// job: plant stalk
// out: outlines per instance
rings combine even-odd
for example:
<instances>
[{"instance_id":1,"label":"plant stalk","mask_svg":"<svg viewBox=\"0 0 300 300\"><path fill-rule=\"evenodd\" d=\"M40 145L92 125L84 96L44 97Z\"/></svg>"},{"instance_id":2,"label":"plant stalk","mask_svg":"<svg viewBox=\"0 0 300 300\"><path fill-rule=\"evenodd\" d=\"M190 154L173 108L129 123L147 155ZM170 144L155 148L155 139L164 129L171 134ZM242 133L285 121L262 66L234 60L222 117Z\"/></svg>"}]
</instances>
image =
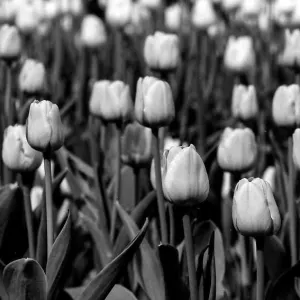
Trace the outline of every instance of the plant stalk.
<instances>
[{"instance_id":1,"label":"plant stalk","mask_svg":"<svg viewBox=\"0 0 300 300\"><path fill-rule=\"evenodd\" d=\"M264 298L264 237L258 237L260 238L256 238L256 242L257 260L257 285L256 296L256 300L263 300Z\"/></svg>"},{"instance_id":2,"label":"plant stalk","mask_svg":"<svg viewBox=\"0 0 300 300\"><path fill-rule=\"evenodd\" d=\"M140 197L140 168L138 166L134 166L133 170L134 174L135 184L135 203L134 201L135 206L139 203Z\"/></svg>"}]
</instances>

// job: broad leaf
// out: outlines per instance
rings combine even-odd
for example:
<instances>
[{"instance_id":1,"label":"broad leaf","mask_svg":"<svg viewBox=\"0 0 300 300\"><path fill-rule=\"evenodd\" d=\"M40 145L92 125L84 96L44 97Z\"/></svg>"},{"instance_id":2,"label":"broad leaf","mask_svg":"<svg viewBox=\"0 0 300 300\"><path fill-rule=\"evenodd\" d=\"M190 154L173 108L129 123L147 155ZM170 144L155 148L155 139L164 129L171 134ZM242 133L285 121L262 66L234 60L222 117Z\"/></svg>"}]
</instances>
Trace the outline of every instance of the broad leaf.
<instances>
[{"instance_id":1,"label":"broad leaf","mask_svg":"<svg viewBox=\"0 0 300 300\"><path fill-rule=\"evenodd\" d=\"M107 300L137 300L137 299L132 292L127 289L121 285L117 284L116 284L108 295L106 299Z\"/></svg>"}]
</instances>

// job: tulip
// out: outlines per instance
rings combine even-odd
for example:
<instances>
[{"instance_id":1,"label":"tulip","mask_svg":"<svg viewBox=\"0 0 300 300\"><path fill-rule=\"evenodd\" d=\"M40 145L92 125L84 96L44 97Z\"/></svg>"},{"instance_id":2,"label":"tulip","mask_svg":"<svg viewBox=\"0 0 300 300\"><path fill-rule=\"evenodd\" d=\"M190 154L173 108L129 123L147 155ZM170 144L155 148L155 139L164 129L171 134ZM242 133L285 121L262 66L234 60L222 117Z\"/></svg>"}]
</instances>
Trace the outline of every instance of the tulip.
<instances>
[{"instance_id":1,"label":"tulip","mask_svg":"<svg viewBox=\"0 0 300 300\"><path fill-rule=\"evenodd\" d=\"M294 163L297 169L300 169L300 129L298 128L294 131L293 136L293 157Z\"/></svg>"},{"instance_id":2,"label":"tulip","mask_svg":"<svg viewBox=\"0 0 300 300\"><path fill-rule=\"evenodd\" d=\"M15 26L3 25L0 29L0 59L8 60L12 60L16 59L20 56L22 48L22 44L20 35L18 31Z\"/></svg>"},{"instance_id":3,"label":"tulip","mask_svg":"<svg viewBox=\"0 0 300 300\"><path fill-rule=\"evenodd\" d=\"M36 210L42 202L43 196L43 188L40 186L34 185L36 186L33 186L30 192L30 196L31 202L32 211Z\"/></svg>"},{"instance_id":4,"label":"tulip","mask_svg":"<svg viewBox=\"0 0 300 300\"><path fill-rule=\"evenodd\" d=\"M223 21L218 20L217 23L214 24L208 27L210 28L207 29L207 33L209 37L213 39L219 36L221 36L225 33L226 29L225 24Z\"/></svg>"},{"instance_id":5,"label":"tulip","mask_svg":"<svg viewBox=\"0 0 300 300\"><path fill-rule=\"evenodd\" d=\"M234 129L227 127L224 131L217 152L217 158L219 166L225 171L232 172L243 172L247 171L252 168L256 160L257 154L257 146L254 134L252 130L248 128L240 129Z\"/></svg>"},{"instance_id":6,"label":"tulip","mask_svg":"<svg viewBox=\"0 0 300 300\"><path fill-rule=\"evenodd\" d=\"M152 70L169 71L174 69L178 66L180 57L179 48L179 40L177 35L173 34L168 34L161 32L156 31L154 35L149 35L146 39L144 47L144 57L147 64Z\"/></svg>"},{"instance_id":7,"label":"tulip","mask_svg":"<svg viewBox=\"0 0 300 300\"><path fill-rule=\"evenodd\" d=\"M183 32L187 32L189 28L189 17L190 19L189 12L187 6L179 4L180 3L175 3L165 9L165 25L168 30L175 32L180 32L181 29Z\"/></svg>"},{"instance_id":8,"label":"tulip","mask_svg":"<svg viewBox=\"0 0 300 300\"><path fill-rule=\"evenodd\" d=\"M124 133L122 137L122 158L123 162L130 165L134 167L139 166L147 165L151 161L152 157L152 133L151 129L143 126L136 122L127 125L125 129Z\"/></svg>"},{"instance_id":9,"label":"tulip","mask_svg":"<svg viewBox=\"0 0 300 300\"><path fill-rule=\"evenodd\" d=\"M260 14L258 18L258 26L260 30L260 31L264 32L268 32L270 29L272 25L273 24L271 24L273 20L271 16L270 18L270 14L272 10L271 4L269 3L265 3Z\"/></svg>"},{"instance_id":10,"label":"tulip","mask_svg":"<svg viewBox=\"0 0 300 300\"><path fill-rule=\"evenodd\" d=\"M235 85L233 90L232 103L232 115L237 118L241 118L243 120L248 120L253 118L257 116L258 110L258 106L255 87L251 85L247 87L248 86L240 85Z\"/></svg>"},{"instance_id":11,"label":"tulip","mask_svg":"<svg viewBox=\"0 0 300 300\"><path fill-rule=\"evenodd\" d=\"M277 125L282 126L294 126L300 124L300 89L298 85L294 84L288 86L285 85L278 87L273 98L272 109L273 120Z\"/></svg>"},{"instance_id":12,"label":"tulip","mask_svg":"<svg viewBox=\"0 0 300 300\"><path fill-rule=\"evenodd\" d=\"M26 137L26 131L25 126L21 125L16 125L14 126L10 126L5 130L2 148L2 159L5 165L10 169L14 171L21 172L26 172L35 171L40 165L42 161L42 154L31 147L28 143Z\"/></svg>"},{"instance_id":13,"label":"tulip","mask_svg":"<svg viewBox=\"0 0 300 300\"><path fill-rule=\"evenodd\" d=\"M46 100L40 101L35 100L30 106L29 115L27 120L26 133L28 142L32 148L42 152L54 151L59 149L63 145L64 141L64 136L63 127L60 116L60 113L57 105L51 102Z\"/></svg>"},{"instance_id":14,"label":"tulip","mask_svg":"<svg viewBox=\"0 0 300 300\"><path fill-rule=\"evenodd\" d=\"M139 3L144 6L152 10L156 10L160 9L162 4L162 0L139 0Z\"/></svg>"},{"instance_id":15,"label":"tulip","mask_svg":"<svg viewBox=\"0 0 300 300\"><path fill-rule=\"evenodd\" d=\"M33 59L27 59L24 64L21 70L19 77L19 86L21 91L26 93L33 94L39 94L43 92L46 84L46 71L44 65L40 62Z\"/></svg>"},{"instance_id":16,"label":"tulip","mask_svg":"<svg viewBox=\"0 0 300 300\"><path fill-rule=\"evenodd\" d=\"M162 176L164 196L171 202L178 205L189 206L195 206L206 200L209 192L209 182L207 172L204 164L200 156L193 145L188 146L190 147L173 147L169 150L165 150L162 159Z\"/></svg>"},{"instance_id":17,"label":"tulip","mask_svg":"<svg viewBox=\"0 0 300 300\"><path fill-rule=\"evenodd\" d=\"M83 45L89 48L96 48L106 43L107 39L107 36L106 31L104 25L102 21L99 17L90 14L85 16L82 21L81 28L81 34L80 34Z\"/></svg>"},{"instance_id":18,"label":"tulip","mask_svg":"<svg viewBox=\"0 0 300 300\"><path fill-rule=\"evenodd\" d=\"M234 72L241 73L245 73L253 69L255 65L255 55L252 37L248 36L235 37L231 36L228 41L226 47L224 57L224 63L227 68L228 69Z\"/></svg>"},{"instance_id":19,"label":"tulip","mask_svg":"<svg viewBox=\"0 0 300 300\"><path fill-rule=\"evenodd\" d=\"M82 0L58 0L58 3L61 14L71 14L75 16L78 16L82 14L83 10L83 5Z\"/></svg>"},{"instance_id":20,"label":"tulip","mask_svg":"<svg viewBox=\"0 0 300 300\"><path fill-rule=\"evenodd\" d=\"M281 217L270 186L267 182L259 178L252 178L248 179L244 178L238 182L235 189L233 201L232 214L233 223L236 230L243 235L256 237L263 236L267 236L275 234L279 231L281 224Z\"/></svg>"},{"instance_id":21,"label":"tulip","mask_svg":"<svg viewBox=\"0 0 300 300\"><path fill-rule=\"evenodd\" d=\"M193 7L192 12L192 23L194 27L201 30L206 29L217 22L217 17L211 2L210 0L196 0Z\"/></svg>"},{"instance_id":22,"label":"tulip","mask_svg":"<svg viewBox=\"0 0 300 300\"><path fill-rule=\"evenodd\" d=\"M115 81L111 82L107 80L103 80L95 83L93 87L92 93L90 99L90 110L91 114L99 117L108 122L125 122L131 119L132 115L133 106L132 101L130 94L129 86L121 81Z\"/></svg>"},{"instance_id":23,"label":"tulip","mask_svg":"<svg viewBox=\"0 0 300 300\"><path fill-rule=\"evenodd\" d=\"M147 77L138 79L137 90L135 104L135 115L138 122L143 125L147 127L156 128L167 126L171 123L175 116L175 109L171 89L168 83L153 77Z\"/></svg>"},{"instance_id":24,"label":"tulip","mask_svg":"<svg viewBox=\"0 0 300 300\"><path fill-rule=\"evenodd\" d=\"M268 166L265 170L263 174L263 180L264 180L269 183L270 187L271 187L272 191L275 191L276 187L276 168L273 166Z\"/></svg>"},{"instance_id":25,"label":"tulip","mask_svg":"<svg viewBox=\"0 0 300 300\"><path fill-rule=\"evenodd\" d=\"M262 0L255 0L249 1L245 0L241 3L240 10L242 15L246 17L254 17L258 18L259 15L264 5L264 1Z\"/></svg>"},{"instance_id":26,"label":"tulip","mask_svg":"<svg viewBox=\"0 0 300 300\"><path fill-rule=\"evenodd\" d=\"M132 0L111 0L107 2L107 4L105 14L106 19L107 23L114 27L123 27L129 23L131 18L132 8Z\"/></svg>"},{"instance_id":27,"label":"tulip","mask_svg":"<svg viewBox=\"0 0 300 300\"><path fill-rule=\"evenodd\" d=\"M46 1L44 5L45 5L44 9L45 17L46 19L51 20L52 20L58 15L59 11L59 6L56 0L49 0L47 1Z\"/></svg>"},{"instance_id":28,"label":"tulip","mask_svg":"<svg viewBox=\"0 0 300 300\"><path fill-rule=\"evenodd\" d=\"M274 19L279 25L284 26L289 25L291 21L293 13L295 9L295 5L296 1L294 0L276 0L274 4L273 5L273 11Z\"/></svg>"},{"instance_id":29,"label":"tulip","mask_svg":"<svg viewBox=\"0 0 300 300\"><path fill-rule=\"evenodd\" d=\"M292 26L299 27L300 25L300 2L298 1L296 1L294 10L293 11L292 16L290 22Z\"/></svg>"},{"instance_id":30,"label":"tulip","mask_svg":"<svg viewBox=\"0 0 300 300\"><path fill-rule=\"evenodd\" d=\"M15 0L2 0L0 3L0 22L3 23L12 23L14 20L16 14L17 6L17 1Z\"/></svg>"},{"instance_id":31,"label":"tulip","mask_svg":"<svg viewBox=\"0 0 300 300\"><path fill-rule=\"evenodd\" d=\"M222 2L221 3L223 8L228 11L236 10L241 4L241 2L244 0L222 0Z\"/></svg>"}]
</instances>

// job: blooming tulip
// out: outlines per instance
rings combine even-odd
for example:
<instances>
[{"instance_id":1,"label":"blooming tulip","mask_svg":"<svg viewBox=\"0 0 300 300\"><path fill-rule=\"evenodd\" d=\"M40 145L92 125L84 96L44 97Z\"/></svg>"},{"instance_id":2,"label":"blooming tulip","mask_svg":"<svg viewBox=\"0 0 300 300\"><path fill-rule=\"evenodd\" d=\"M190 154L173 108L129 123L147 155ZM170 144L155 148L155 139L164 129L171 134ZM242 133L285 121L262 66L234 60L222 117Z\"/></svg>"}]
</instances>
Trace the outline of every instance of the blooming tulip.
<instances>
[{"instance_id":1,"label":"blooming tulip","mask_svg":"<svg viewBox=\"0 0 300 300\"><path fill-rule=\"evenodd\" d=\"M293 13L295 9L296 0L276 0L274 4L273 5L273 11L274 19L279 25L283 26L290 25Z\"/></svg>"},{"instance_id":2,"label":"blooming tulip","mask_svg":"<svg viewBox=\"0 0 300 300\"><path fill-rule=\"evenodd\" d=\"M146 127L157 128L169 125L175 117L175 109L171 89L168 83L164 81L157 79L153 77L145 77L144 79L140 78L137 84L137 90L135 104L135 115L138 122Z\"/></svg>"},{"instance_id":3,"label":"blooming tulip","mask_svg":"<svg viewBox=\"0 0 300 300\"><path fill-rule=\"evenodd\" d=\"M103 23L101 19L98 17L94 15L87 15L83 18L81 26L81 35L80 35L83 45L89 48L96 48L106 43L107 39L107 36L105 28Z\"/></svg>"},{"instance_id":4,"label":"blooming tulip","mask_svg":"<svg viewBox=\"0 0 300 300\"><path fill-rule=\"evenodd\" d=\"M146 7L153 10L156 10L160 8L162 4L162 0L139 0L139 2L140 4L145 6Z\"/></svg>"},{"instance_id":5,"label":"blooming tulip","mask_svg":"<svg viewBox=\"0 0 300 300\"><path fill-rule=\"evenodd\" d=\"M226 47L224 57L224 63L227 68L231 71L241 73L245 73L253 68L255 64L255 55L252 37L248 36L235 37L231 36L228 41Z\"/></svg>"},{"instance_id":6,"label":"blooming tulip","mask_svg":"<svg viewBox=\"0 0 300 300\"><path fill-rule=\"evenodd\" d=\"M9 23L13 22L16 14L17 6L17 1L15 0L4 0L0 1L0 22L3 23Z\"/></svg>"},{"instance_id":7,"label":"blooming tulip","mask_svg":"<svg viewBox=\"0 0 300 300\"><path fill-rule=\"evenodd\" d=\"M241 118L243 120L247 120L253 118L257 115L258 111L258 106L255 87L253 86L235 85L233 90L232 103L232 115L235 117Z\"/></svg>"},{"instance_id":8,"label":"blooming tulip","mask_svg":"<svg viewBox=\"0 0 300 300\"><path fill-rule=\"evenodd\" d=\"M38 94L43 92L45 87L46 81L46 71L44 65L40 62L33 59L27 59L24 64L21 70L19 77L19 84L20 90L26 93L33 94Z\"/></svg>"},{"instance_id":9,"label":"blooming tulip","mask_svg":"<svg viewBox=\"0 0 300 300\"><path fill-rule=\"evenodd\" d=\"M174 69L178 66L179 62L180 55L179 50L179 40L177 35L173 34L168 34L161 32L155 32L155 35L149 35L146 39L144 47L144 57L147 64L150 68L154 70L165 71L169 71Z\"/></svg>"},{"instance_id":10,"label":"blooming tulip","mask_svg":"<svg viewBox=\"0 0 300 300\"><path fill-rule=\"evenodd\" d=\"M222 3L223 8L228 11L236 10L241 4L242 0L222 0L221 5Z\"/></svg>"},{"instance_id":11,"label":"blooming tulip","mask_svg":"<svg viewBox=\"0 0 300 300\"><path fill-rule=\"evenodd\" d=\"M27 120L26 133L28 142L32 148L42 152L53 151L57 150L63 145L64 141L64 137L63 126L61 122L60 113L57 105L51 102L46 100L40 101L35 100L30 106L29 115Z\"/></svg>"},{"instance_id":12,"label":"blooming tulip","mask_svg":"<svg viewBox=\"0 0 300 300\"><path fill-rule=\"evenodd\" d=\"M125 129L124 133L122 137L122 159L124 163L134 166L141 166L146 164L150 162L152 158L152 132L150 128L145 127L141 125L137 122L127 125Z\"/></svg>"},{"instance_id":13,"label":"blooming tulip","mask_svg":"<svg viewBox=\"0 0 300 300\"><path fill-rule=\"evenodd\" d=\"M278 208L276 203L269 183L259 178L249 179L244 178L238 182L235 189L233 201L232 214L233 223L236 230L243 235L256 237L261 236L266 236L275 234L279 231L281 224L281 220Z\"/></svg>"},{"instance_id":14,"label":"blooming tulip","mask_svg":"<svg viewBox=\"0 0 300 300\"><path fill-rule=\"evenodd\" d=\"M15 26L3 25L0 29L0 58L6 60L13 60L19 57L21 53L22 47L21 38L19 33Z\"/></svg>"},{"instance_id":15,"label":"blooming tulip","mask_svg":"<svg viewBox=\"0 0 300 300\"><path fill-rule=\"evenodd\" d=\"M90 100L90 112L94 115L99 117L108 122L126 122L131 118L132 114L133 107L132 100L130 94L129 86L121 81L117 81L111 82L107 80L103 80L97 82L94 84Z\"/></svg>"},{"instance_id":16,"label":"blooming tulip","mask_svg":"<svg viewBox=\"0 0 300 300\"><path fill-rule=\"evenodd\" d=\"M206 29L213 24L215 24L217 21L216 13L215 12L212 4L210 0L196 0L193 7L192 12L192 23L194 27L201 30Z\"/></svg>"},{"instance_id":17,"label":"blooming tulip","mask_svg":"<svg viewBox=\"0 0 300 300\"><path fill-rule=\"evenodd\" d=\"M298 128L294 131L293 138L293 156L294 164L296 165L297 169L300 169L300 129Z\"/></svg>"},{"instance_id":18,"label":"blooming tulip","mask_svg":"<svg viewBox=\"0 0 300 300\"><path fill-rule=\"evenodd\" d=\"M190 147L173 147L169 150L165 150L162 159L162 179L164 196L171 202L178 205L191 206L197 205L206 200L209 192L209 182L207 172L204 164L200 156L193 145L188 146Z\"/></svg>"},{"instance_id":19,"label":"blooming tulip","mask_svg":"<svg viewBox=\"0 0 300 300\"><path fill-rule=\"evenodd\" d=\"M165 25L169 30L175 32L179 32L181 29L183 32L187 32L189 28L189 18L190 18L187 6L183 5L179 3L175 3L165 9Z\"/></svg>"},{"instance_id":20,"label":"blooming tulip","mask_svg":"<svg viewBox=\"0 0 300 300\"><path fill-rule=\"evenodd\" d=\"M251 129L247 128L241 129L234 129L227 127L224 131L217 152L217 157L218 163L221 168L226 171L233 172L243 172L247 171L252 168L257 156L257 146L254 134Z\"/></svg>"},{"instance_id":21,"label":"blooming tulip","mask_svg":"<svg viewBox=\"0 0 300 300\"><path fill-rule=\"evenodd\" d=\"M114 27L123 27L129 23L131 18L132 8L132 0L111 0L107 2L107 4L105 14L106 19L107 23Z\"/></svg>"},{"instance_id":22,"label":"blooming tulip","mask_svg":"<svg viewBox=\"0 0 300 300\"><path fill-rule=\"evenodd\" d=\"M298 85L294 84L288 86L285 85L278 87L273 98L272 109L273 120L277 125L282 126L294 126L300 124L300 89Z\"/></svg>"},{"instance_id":23,"label":"blooming tulip","mask_svg":"<svg viewBox=\"0 0 300 300\"><path fill-rule=\"evenodd\" d=\"M40 165L42 161L42 154L38 151L34 150L28 143L26 137L26 131L25 126L21 125L17 125L13 126L10 126L5 130L2 148L2 158L5 165L10 169L19 172L27 172L36 170Z\"/></svg>"}]
</instances>

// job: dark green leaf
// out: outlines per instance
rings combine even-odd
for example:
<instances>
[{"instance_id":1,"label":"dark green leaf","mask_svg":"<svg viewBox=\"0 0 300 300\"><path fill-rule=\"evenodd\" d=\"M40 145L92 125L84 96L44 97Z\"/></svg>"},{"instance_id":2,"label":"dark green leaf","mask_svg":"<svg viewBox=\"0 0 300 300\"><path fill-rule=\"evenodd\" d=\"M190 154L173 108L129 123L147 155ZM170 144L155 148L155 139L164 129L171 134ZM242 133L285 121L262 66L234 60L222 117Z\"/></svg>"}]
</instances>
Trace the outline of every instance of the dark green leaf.
<instances>
[{"instance_id":1,"label":"dark green leaf","mask_svg":"<svg viewBox=\"0 0 300 300\"><path fill-rule=\"evenodd\" d=\"M121 285L117 284L116 284L108 295L106 299L107 300L137 300L137 299L132 292L127 289Z\"/></svg>"}]
</instances>

